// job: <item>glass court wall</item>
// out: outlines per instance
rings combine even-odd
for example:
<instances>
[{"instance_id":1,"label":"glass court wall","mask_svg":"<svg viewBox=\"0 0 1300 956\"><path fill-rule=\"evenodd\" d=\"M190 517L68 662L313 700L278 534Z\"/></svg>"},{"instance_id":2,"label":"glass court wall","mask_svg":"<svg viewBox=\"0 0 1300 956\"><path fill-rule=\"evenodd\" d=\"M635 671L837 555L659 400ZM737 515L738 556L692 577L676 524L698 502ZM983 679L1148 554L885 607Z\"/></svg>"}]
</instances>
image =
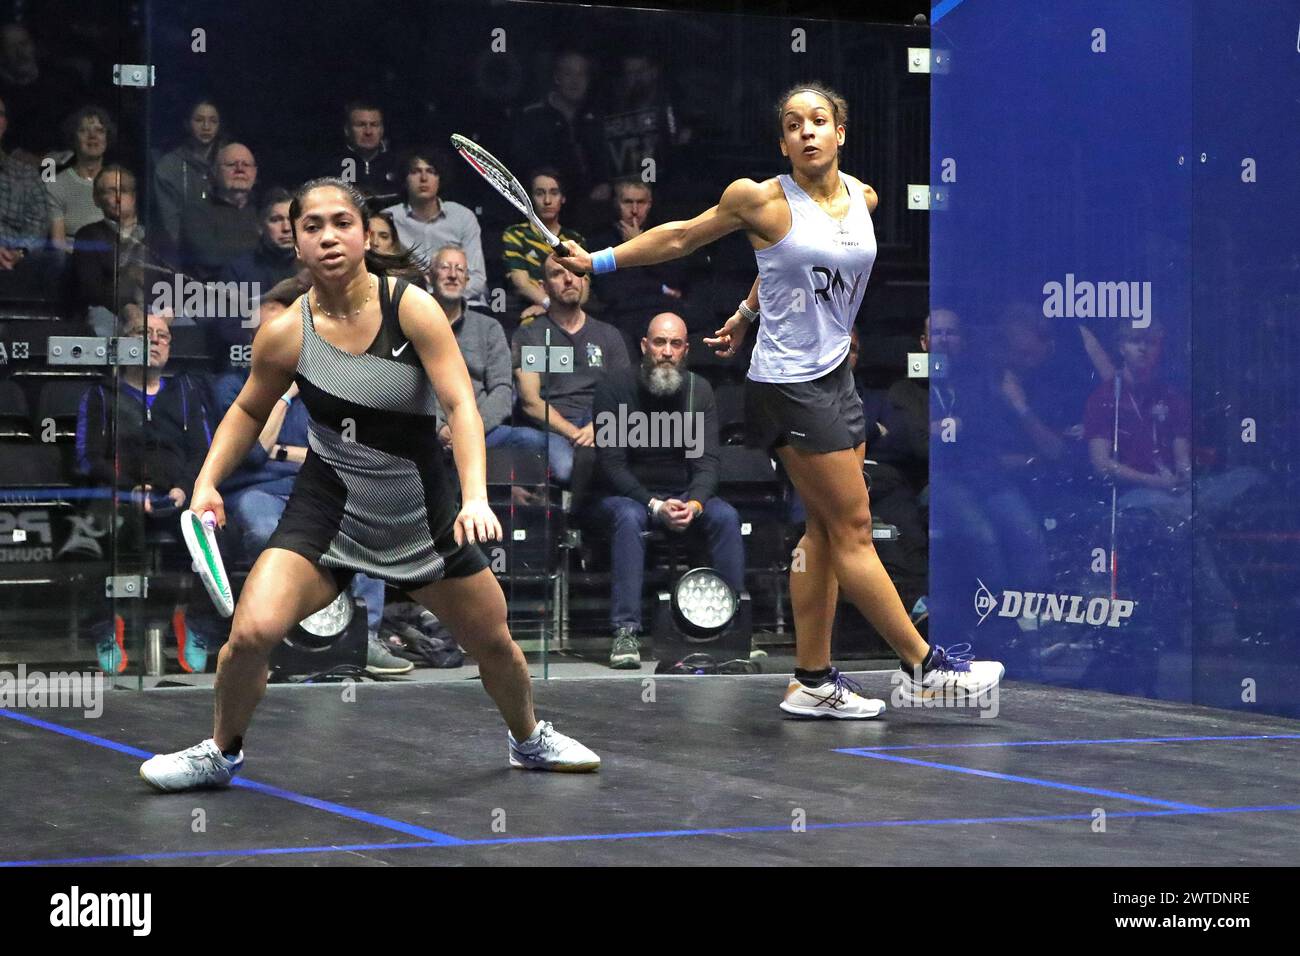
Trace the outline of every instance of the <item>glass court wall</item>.
<instances>
[{"instance_id":1,"label":"glass court wall","mask_svg":"<svg viewBox=\"0 0 1300 956\"><path fill-rule=\"evenodd\" d=\"M1028 3L971 0L937 5L933 17L931 380L932 614L936 631L1006 661L1009 676L1124 693L1295 715L1297 701L1287 692L1296 638L1295 369L1300 357L1293 330L1297 184L1294 176L1297 18L1289 3Z\"/></svg>"},{"instance_id":2,"label":"glass court wall","mask_svg":"<svg viewBox=\"0 0 1300 956\"><path fill-rule=\"evenodd\" d=\"M1 143L9 194L0 287L0 559L0 665L110 671L120 687L209 680L228 628L198 584L177 527L209 440L247 376L255 328L300 272L285 235L283 190L323 174L352 178L395 223L396 240L423 255L422 283L444 289L478 317L470 365L494 417L488 459L489 496L506 538L484 549L506 594L512 631L539 677L571 663L607 661L616 589L630 586L613 568L610 519L592 449L542 437L515 374L531 345L550 367L533 366L538 397L580 426L584 399L568 366L593 377L641 362L640 341L651 316L671 311L689 330L688 366L710 385L717 411L716 495L734 510L730 531L744 558L738 614L724 642L689 644L665 597L687 569L720 563L701 535L675 535L651 524L635 536L646 555L638 605L647 659L703 650L724 662L792 653L787 576L802 509L765 455L742 448L740 386L748 355L721 362L699 340L728 317L755 277L752 250L736 235L666 268L617 274L580 285L582 307L604 338L547 330L533 303L547 293L538 245L515 211L447 147L456 131L494 151L519 177L546 166L563 193L559 230L593 249L621 242L627 231L694 215L714 204L729 181L789 171L778 150L774 97L793 82L820 79L845 93L854 110L842 164L883 196L875 221L881 251L861 315L861 386L879 399L902 377L926 310L927 214L907 208L905 185L925 179L930 78L909 68L909 47L926 47L928 31L893 26L533 4L431 3L82 2L4 3L7 129ZM306 448L306 421L296 398L221 489L231 522L218 538L237 592L278 517ZM910 608L923 605L925 586L924 461L916 456L880 468L904 492L888 559ZM860 618L845 611L835 633L839 658L879 654L883 647ZM331 640L297 632L296 675L339 661L309 654ZM381 600L373 585L351 592L371 609L406 599L390 588ZM620 180L646 205L620 225ZM453 240L465 254L436 255Z\"/></svg>"}]
</instances>

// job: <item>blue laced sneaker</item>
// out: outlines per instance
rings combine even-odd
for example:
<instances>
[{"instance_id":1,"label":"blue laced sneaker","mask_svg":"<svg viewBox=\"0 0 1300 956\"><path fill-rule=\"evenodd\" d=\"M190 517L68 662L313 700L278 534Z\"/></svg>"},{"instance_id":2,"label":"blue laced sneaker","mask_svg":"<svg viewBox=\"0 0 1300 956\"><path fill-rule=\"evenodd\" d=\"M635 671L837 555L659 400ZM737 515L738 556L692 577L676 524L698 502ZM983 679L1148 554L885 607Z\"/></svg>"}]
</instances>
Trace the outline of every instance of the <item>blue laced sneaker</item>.
<instances>
[{"instance_id":1,"label":"blue laced sneaker","mask_svg":"<svg viewBox=\"0 0 1300 956\"><path fill-rule=\"evenodd\" d=\"M973 702L998 686L1005 672L1004 666L999 662L974 660L969 642L946 648L936 645L932 645L933 655L930 668L920 675L916 675L910 670L904 667L900 690L903 700L910 704L915 704L942 699L950 699Z\"/></svg>"},{"instance_id":2,"label":"blue laced sneaker","mask_svg":"<svg viewBox=\"0 0 1300 956\"><path fill-rule=\"evenodd\" d=\"M885 709L885 701L864 696L863 689L859 684L833 667L831 673L823 683L815 687L808 687L796 678L791 678L784 698L779 706L784 712L800 717L842 719L869 719L879 716Z\"/></svg>"}]
</instances>

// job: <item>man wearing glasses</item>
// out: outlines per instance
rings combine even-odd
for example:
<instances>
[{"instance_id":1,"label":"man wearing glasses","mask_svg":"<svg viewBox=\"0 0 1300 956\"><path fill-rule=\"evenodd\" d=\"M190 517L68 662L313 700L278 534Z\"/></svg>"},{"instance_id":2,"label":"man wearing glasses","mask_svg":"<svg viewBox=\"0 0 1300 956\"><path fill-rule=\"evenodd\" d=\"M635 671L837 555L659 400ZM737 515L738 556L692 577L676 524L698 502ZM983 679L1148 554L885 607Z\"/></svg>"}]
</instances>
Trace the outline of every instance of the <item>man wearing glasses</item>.
<instances>
[{"instance_id":1,"label":"man wearing glasses","mask_svg":"<svg viewBox=\"0 0 1300 956\"><path fill-rule=\"evenodd\" d=\"M178 510L186 504L210 444L211 430L201 390L185 373L164 376L172 338L168 315L153 311L147 317L138 305L128 304L123 311L119 334L148 341L148 363L120 365L120 381L116 394L110 377L87 389L77 412L76 469L96 487L115 487L129 494L130 506L143 510L147 523L174 527ZM190 617L168 610L178 647L178 662L184 672L200 672L206 668L208 638L215 630L209 601L194 601ZM92 629L100 665L108 674L122 673L129 664L122 620L105 615ZM141 530L139 519L124 523L119 532L130 537ZM142 541L119 541L119 547L139 551Z\"/></svg>"},{"instance_id":2,"label":"man wearing glasses","mask_svg":"<svg viewBox=\"0 0 1300 956\"><path fill-rule=\"evenodd\" d=\"M207 202L189 204L184 207L180 228L179 266L188 277L202 281L216 280L223 266L240 256L256 249L262 230L262 223L251 197L257 178L257 165L251 151L241 143L230 143L218 152L215 165L216 188Z\"/></svg>"},{"instance_id":3,"label":"man wearing glasses","mask_svg":"<svg viewBox=\"0 0 1300 956\"><path fill-rule=\"evenodd\" d=\"M447 245L437 250L430 273L434 296L450 321L474 388L477 408L483 421L487 448L511 444L515 430L508 424L513 404L513 382L511 352L500 321L490 316L465 308L465 297L469 279L468 261L465 253L459 246ZM442 412L438 416L438 434L445 448L450 446L451 434Z\"/></svg>"}]
</instances>

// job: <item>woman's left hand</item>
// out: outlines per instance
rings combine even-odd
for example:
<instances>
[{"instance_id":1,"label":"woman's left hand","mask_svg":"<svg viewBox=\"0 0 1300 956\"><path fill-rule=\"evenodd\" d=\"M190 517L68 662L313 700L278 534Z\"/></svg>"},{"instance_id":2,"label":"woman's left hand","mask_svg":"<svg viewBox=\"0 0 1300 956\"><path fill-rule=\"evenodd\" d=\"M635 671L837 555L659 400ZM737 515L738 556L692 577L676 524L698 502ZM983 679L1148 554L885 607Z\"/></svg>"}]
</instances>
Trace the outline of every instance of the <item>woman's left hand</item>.
<instances>
[{"instance_id":1,"label":"woman's left hand","mask_svg":"<svg viewBox=\"0 0 1300 956\"><path fill-rule=\"evenodd\" d=\"M476 543L502 539L502 528L485 499L466 501L455 521L453 533L457 544L461 545L467 542Z\"/></svg>"}]
</instances>

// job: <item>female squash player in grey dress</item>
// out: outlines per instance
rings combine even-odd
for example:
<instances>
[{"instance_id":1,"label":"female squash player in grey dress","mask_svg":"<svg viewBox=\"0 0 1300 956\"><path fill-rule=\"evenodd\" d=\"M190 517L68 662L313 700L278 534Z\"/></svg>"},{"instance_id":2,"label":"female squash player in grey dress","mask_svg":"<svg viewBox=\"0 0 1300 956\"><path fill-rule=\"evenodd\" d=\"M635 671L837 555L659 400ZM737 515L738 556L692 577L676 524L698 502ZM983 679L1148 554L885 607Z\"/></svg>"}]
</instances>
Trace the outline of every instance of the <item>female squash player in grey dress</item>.
<instances>
[{"instance_id":1,"label":"female squash player in grey dress","mask_svg":"<svg viewBox=\"0 0 1300 956\"><path fill-rule=\"evenodd\" d=\"M527 663L508 631L504 595L476 542L501 539L501 529L486 500L484 431L463 359L444 313L428 294L386 274L410 263L369 251L363 196L342 180L321 178L299 188L290 209L297 253L312 275L312 287L286 312L269 320L255 335L251 376L218 429L196 484L190 508L198 514L212 510L223 527L226 516L217 486L242 461L273 407L294 381L310 414L309 450L280 523L246 580L218 663L214 736L186 751L153 757L140 768L143 777L161 790L226 785L243 764L242 739L266 686L268 656L295 623L330 603L357 571L388 581L434 612L478 663L483 683L507 722L510 765L530 769L589 772L600 765L597 755L534 716ZM447 414L460 484L460 500L441 455L435 420L435 396Z\"/></svg>"},{"instance_id":2,"label":"female squash player in grey dress","mask_svg":"<svg viewBox=\"0 0 1300 956\"><path fill-rule=\"evenodd\" d=\"M560 262L573 271L600 273L676 259L737 230L744 230L755 251L759 275L743 307L707 342L728 357L742 343L755 312L763 316L746 383L746 420L749 444L776 453L809 512L799 560L792 564L790 587L796 634L796 670L780 707L796 716L859 719L875 717L884 709L883 701L862 697L857 686L830 666L830 636L840 588L898 653L903 669L895 684L899 701L925 704L939 697L971 704L995 689L1003 674L1002 665L929 646L913 625L873 546L868 495L862 472L865 449L864 415L847 360L851 331L874 261L877 246L870 214L879 202L873 189L839 170L839 151L844 142L848 107L842 96L819 84L803 84L788 91L777 103L781 153L790 160L791 172L759 183L745 178L729 184L717 205L691 220L661 224L618 246L591 254L572 243Z\"/></svg>"}]
</instances>

